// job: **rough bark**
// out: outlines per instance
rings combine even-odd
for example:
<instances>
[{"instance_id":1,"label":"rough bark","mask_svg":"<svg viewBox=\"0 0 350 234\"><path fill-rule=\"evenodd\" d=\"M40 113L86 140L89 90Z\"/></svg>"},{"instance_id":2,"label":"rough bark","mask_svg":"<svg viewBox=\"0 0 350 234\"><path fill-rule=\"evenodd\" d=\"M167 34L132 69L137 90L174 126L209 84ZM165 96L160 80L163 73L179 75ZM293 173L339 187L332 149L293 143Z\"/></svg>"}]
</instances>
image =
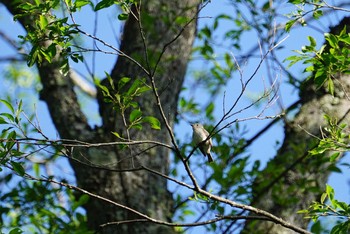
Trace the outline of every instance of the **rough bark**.
<instances>
[{"instance_id":1,"label":"rough bark","mask_svg":"<svg viewBox=\"0 0 350 234\"><path fill-rule=\"evenodd\" d=\"M320 136L320 129L326 126L326 122L324 118L325 114L342 121L349 123L350 119L349 111L350 101L347 96L350 92L350 80L348 75L340 75L335 83L335 95L334 97L323 88L316 90L312 80L305 82L302 87L300 93L301 102L299 111L292 121L285 120L285 138L281 147L278 152L277 156L270 160L266 167L256 179L253 188L253 199L251 204L256 207L267 211L289 222L306 229L310 220L304 219L302 214L295 213L299 210L308 208L312 201L318 200L320 195L324 190L330 171L329 169L330 165L327 155L308 157L307 151L315 147L318 141L314 136ZM268 234L295 233L271 222L259 221L248 221L245 226L242 233L270 233ZM334 34L338 33L346 24L349 28L350 22L350 18L344 18L336 27L332 28L330 32Z\"/></svg>"},{"instance_id":2,"label":"rough bark","mask_svg":"<svg viewBox=\"0 0 350 234\"><path fill-rule=\"evenodd\" d=\"M172 197L168 193L166 180L142 170L137 171L117 172L111 170L123 170L130 169L143 165L165 174L168 172L169 160L169 149L158 147L147 150L148 145L142 145L137 147L129 147L125 149L118 147L80 148L76 147L71 149L71 164L75 172L78 186L91 192L107 198L146 214L154 218L166 221L171 218ZM81 110L69 76L63 77L59 71L60 57L55 62L51 63L44 62L37 66L43 87L40 97L47 105L54 123L61 138L81 140L91 142L107 142L119 140L110 133L115 131L126 137L126 131L121 117L109 106L103 103L103 97L99 94L100 113L103 119L103 126L93 129L89 125L86 117ZM147 69L152 70L163 47L173 40L181 30L184 25L175 24L176 17L185 17L189 20L196 16L198 7L201 1L197 0L172 1L164 0L148 0L142 1L141 18L145 41L142 40L137 20L130 16L125 25L121 49L124 53L134 58ZM166 50L153 77L154 77L167 119L172 127L175 116L178 96L182 85L196 30L196 20L194 20ZM136 219L140 217L107 203L92 198L85 206L87 213L89 227L98 231L99 225L111 222ZM169 135L160 116L158 107L153 94L150 92L137 99L144 116L156 116L162 123L162 129L158 131L146 127L141 131L130 131L130 138L134 140L154 140L169 143ZM171 233L175 231L171 228L144 222L138 223L131 222L126 224L112 225L99 231L106 233ZM146 75L137 65L121 55L111 73L112 77L116 84L121 77L126 76L133 79L145 77L148 85L151 77ZM12 14L18 13L15 6L16 1L0 0ZM31 24L30 15L20 19L20 23L25 27ZM91 167L91 165L104 167L110 170L105 170ZM146 58L146 51L149 56L149 67ZM144 41L147 46L147 51L144 46ZM136 8L132 10L137 14Z\"/></svg>"}]
</instances>

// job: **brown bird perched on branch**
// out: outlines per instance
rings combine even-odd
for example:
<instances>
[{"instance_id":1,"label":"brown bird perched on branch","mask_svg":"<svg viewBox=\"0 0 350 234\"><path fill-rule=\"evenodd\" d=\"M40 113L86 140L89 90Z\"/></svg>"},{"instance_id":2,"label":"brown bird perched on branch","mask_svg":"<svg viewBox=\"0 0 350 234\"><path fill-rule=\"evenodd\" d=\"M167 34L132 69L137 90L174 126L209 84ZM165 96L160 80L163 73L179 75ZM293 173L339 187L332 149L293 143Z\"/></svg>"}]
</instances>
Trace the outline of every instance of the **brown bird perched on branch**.
<instances>
[{"instance_id":1,"label":"brown bird perched on branch","mask_svg":"<svg viewBox=\"0 0 350 234\"><path fill-rule=\"evenodd\" d=\"M193 130L193 134L192 139L195 144L199 146L198 147L202 153L203 155L208 157L208 163L213 162L213 159L211 154L212 142L211 138L208 138L209 134L208 131L206 131L202 125L198 123L193 123L195 124L191 124Z\"/></svg>"}]
</instances>

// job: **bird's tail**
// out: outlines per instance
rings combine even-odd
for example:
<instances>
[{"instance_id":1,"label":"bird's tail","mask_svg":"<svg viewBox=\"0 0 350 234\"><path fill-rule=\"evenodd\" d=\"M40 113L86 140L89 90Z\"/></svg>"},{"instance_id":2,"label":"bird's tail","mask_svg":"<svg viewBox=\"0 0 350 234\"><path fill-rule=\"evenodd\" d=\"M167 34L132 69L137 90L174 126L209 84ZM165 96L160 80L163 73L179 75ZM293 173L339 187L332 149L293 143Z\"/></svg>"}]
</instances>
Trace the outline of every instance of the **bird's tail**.
<instances>
[{"instance_id":1,"label":"bird's tail","mask_svg":"<svg viewBox=\"0 0 350 234\"><path fill-rule=\"evenodd\" d=\"M209 163L213 162L213 158L210 152L209 154L208 152L207 157L208 157L208 161Z\"/></svg>"}]
</instances>

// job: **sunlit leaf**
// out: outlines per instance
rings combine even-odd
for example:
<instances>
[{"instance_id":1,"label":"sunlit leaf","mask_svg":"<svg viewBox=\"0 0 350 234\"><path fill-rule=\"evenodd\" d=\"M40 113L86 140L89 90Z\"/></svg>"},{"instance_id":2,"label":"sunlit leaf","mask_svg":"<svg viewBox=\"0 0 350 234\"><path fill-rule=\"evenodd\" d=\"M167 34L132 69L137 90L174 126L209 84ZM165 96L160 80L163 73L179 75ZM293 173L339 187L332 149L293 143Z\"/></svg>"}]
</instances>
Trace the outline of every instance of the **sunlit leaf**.
<instances>
[{"instance_id":1,"label":"sunlit leaf","mask_svg":"<svg viewBox=\"0 0 350 234\"><path fill-rule=\"evenodd\" d=\"M156 118L152 116L147 116L143 118L143 122L149 123L150 124L152 129L160 130L161 129L161 125L159 120Z\"/></svg>"},{"instance_id":2,"label":"sunlit leaf","mask_svg":"<svg viewBox=\"0 0 350 234\"><path fill-rule=\"evenodd\" d=\"M114 4L114 0L103 0L101 1L96 5L94 10L97 11L108 7Z\"/></svg>"},{"instance_id":3,"label":"sunlit leaf","mask_svg":"<svg viewBox=\"0 0 350 234\"><path fill-rule=\"evenodd\" d=\"M129 119L129 120L131 123L138 119L142 116L142 111L138 110L139 109L134 109L131 113Z\"/></svg>"},{"instance_id":4,"label":"sunlit leaf","mask_svg":"<svg viewBox=\"0 0 350 234\"><path fill-rule=\"evenodd\" d=\"M15 111L11 103L6 100L2 99L0 99L0 102L4 104L11 112L12 113L13 113L14 115Z\"/></svg>"}]
</instances>

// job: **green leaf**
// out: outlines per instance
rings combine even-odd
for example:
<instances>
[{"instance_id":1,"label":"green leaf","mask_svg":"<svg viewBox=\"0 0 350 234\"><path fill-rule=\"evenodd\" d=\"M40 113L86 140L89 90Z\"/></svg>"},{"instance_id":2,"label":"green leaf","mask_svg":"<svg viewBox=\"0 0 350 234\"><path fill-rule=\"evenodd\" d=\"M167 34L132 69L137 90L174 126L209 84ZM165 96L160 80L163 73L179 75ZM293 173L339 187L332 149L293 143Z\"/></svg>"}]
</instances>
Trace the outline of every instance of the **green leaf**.
<instances>
[{"instance_id":1,"label":"green leaf","mask_svg":"<svg viewBox=\"0 0 350 234\"><path fill-rule=\"evenodd\" d=\"M103 0L99 2L96 6L94 10L96 11L100 10L104 8L106 8L114 4L114 0Z\"/></svg>"},{"instance_id":2,"label":"green leaf","mask_svg":"<svg viewBox=\"0 0 350 234\"><path fill-rule=\"evenodd\" d=\"M12 113L13 113L14 115L15 111L11 103L6 100L2 99L0 99L0 102L4 104L11 112Z\"/></svg>"},{"instance_id":3,"label":"green leaf","mask_svg":"<svg viewBox=\"0 0 350 234\"><path fill-rule=\"evenodd\" d=\"M334 226L331 231L330 234L345 234L349 233L350 223L349 221L345 221L347 222L344 222Z\"/></svg>"},{"instance_id":4,"label":"green leaf","mask_svg":"<svg viewBox=\"0 0 350 234\"><path fill-rule=\"evenodd\" d=\"M142 116L142 111L138 109L134 109L131 113L129 117L129 121L132 123L137 120Z\"/></svg>"},{"instance_id":5,"label":"green leaf","mask_svg":"<svg viewBox=\"0 0 350 234\"><path fill-rule=\"evenodd\" d=\"M313 16L315 19L319 19L322 15L323 17L323 11L319 10L317 10L313 12Z\"/></svg>"},{"instance_id":6,"label":"green leaf","mask_svg":"<svg viewBox=\"0 0 350 234\"><path fill-rule=\"evenodd\" d=\"M305 209L304 210L300 210L296 212L299 214L302 214L307 213L310 211Z\"/></svg>"},{"instance_id":7,"label":"green leaf","mask_svg":"<svg viewBox=\"0 0 350 234\"><path fill-rule=\"evenodd\" d=\"M211 102L206 108L205 113L206 111L206 116L209 116L213 113L214 109L215 106L213 102Z\"/></svg>"},{"instance_id":8,"label":"green leaf","mask_svg":"<svg viewBox=\"0 0 350 234\"><path fill-rule=\"evenodd\" d=\"M72 0L65 0L66 5L70 7L72 6Z\"/></svg>"},{"instance_id":9,"label":"green leaf","mask_svg":"<svg viewBox=\"0 0 350 234\"><path fill-rule=\"evenodd\" d=\"M347 36L341 37L340 36L339 41L341 41L347 44L350 44L350 35L345 35Z\"/></svg>"},{"instance_id":10,"label":"green leaf","mask_svg":"<svg viewBox=\"0 0 350 234\"><path fill-rule=\"evenodd\" d=\"M132 79L127 77L122 77L118 82L118 90L121 90L125 85L126 84Z\"/></svg>"},{"instance_id":11,"label":"green leaf","mask_svg":"<svg viewBox=\"0 0 350 234\"><path fill-rule=\"evenodd\" d=\"M6 122L4 118L0 117L0 124L8 124L8 123L7 120Z\"/></svg>"},{"instance_id":12,"label":"green leaf","mask_svg":"<svg viewBox=\"0 0 350 234\"><path fill-rule=\"evenodd\" d=\"M325 35L325 38L328 42L331 47L336 48L338 47L338 40L336 36L332 34L328 33L323 34Z\"/></svg>"},{"instance_id":13,"label":"green leaf","mask_svg":"<svg viewBox=\"0 0 350 234\"><path fill-rule=\"evenodd\" d=\"M15 114L17 119L18 119L20 114L21 114L22 110L23 101L21 99L18 104L17 111L16 109L16 114Z\"/></svg>"},{"instance_id":14,"label":"green leaf","mask_svg":"<svg viewBox=\"0 0 350 234\"><path fill-rule=\"evenodd\" d=\"M27 64L30 68L32 66L37 62L40 49L38 46L33 46L33 47L30 52L27 58Z\"/></svg>"},{"instance_id":15,"label":"green leaf","mask_svg":"<svg viewBox=\"0 0 350 234\"><path fill-rule=\"evenodd\" d=\"M288 32L289 32L291 28L297 21L298 20L290 20L292 21L288 21L285 26L285 30Z\"/></svg>"},{"instance_id":16,"label":"green leaf","mask_svg":"<svg viewBox=\"0 0 350 234\"><path fill-rule=\"evenodd\" d=\"M23 10L24 11L31 11L33 9L34 5L28 2L26 2L21 4L20 4L18 8Z\"/></svg>"},{"instance_id":17,"label":"green leaf","mask_svg":"<svg viewBox=\"0 0 350 234\"><path fill-rule=\"evenodd\" d=\"M48 48L42 51L41 52L45 59L50 63L52 63L52 60L56 54L56 44L52 43Z\"/></svg>"},{"instance_id":18,"label":"green leaf","mask_svg":"<svg viewBox=\"0 0 350 234\"><path fill-rule=\"evenodd\" d=\"M321 196L320 202L322 203L320 204L324 204L325 200L327 197L327 193L323 193Z\"/></svg>"},{"instance_id":19,"label":"green leaf","mask_svg":"<svg viewBox=\"0 0 350 234\"><path fill-rule=\"evenodd\" d=\"M136 79L126 93L128 96L133 95L135 95L137 90L138 89L140 88L142 84L140 80L138 78L137 81Z\"/></svg>"},{"instance_id":20,"label":"green leaf","mask_svg":"<svg viewBox=\"0 0 350 234\"><path fill-rule=\"evenodd\" d=\"M315 69L315 67L311 65L312 66L309 66L305 68L305 72L313 72Z\"/></svg>"},{"instance_id":21,"label":"green leaf","mask_svg":"<svg viewBox=\"0 0 350 234\"><path fill-rule=\"evenodd\" d=\"M33 169L34 173L36 176L40 176L40 167L38 163L34 163L33 165Z\"/></svg>"},{"instance_id":22,"label":"green leaf","mask_svg":"<svg viewBox=\"0 0 350 234\"><path fill-rule=\"evenodd\" d=\"M87 194L83 194L79 197L78 201L74 202L72 206L72 210L74 211L75 210L79 207L87 203L89 199L89 196Z\"/></svg>"},{"instance_id":23,"label":"green leaf","mask_svg":"<svg viewBox=\"0 0 350 234\"><path fill-rule=\"evenodd\" d=\"M80 213L76 213L75 215L77 220L78 220L79 223L85 223L86 221L86 216Z\"/></svg>"},{"instance_id":24,"label":"green leaf","mask_svg":"<svg viewBox=\"0 0 350 234\"><path fill-rule=\"evenodd\" d=\"M64 59L61 64L60 71L62 75L66 76L68 73L70 69L70 68L69 64L68 59Z\"/></svg>"},{"instance_id":25,"label":"green leaf","mask_svg":"<svg viewBox=\"0 0 350 234\"><path fill-rule=\"evenodd\" d=\"M178 25L183 25L189 21L189 19L187 17L183 16L177 16L174 22Z\"/></svg>"},{"instance_id":26,"label":"green leaf","mask_svg":"<svg viewBox=\"0 0 350 234\"><path fill-rule=\"evenodd\" d=\"M317 46L316 45L316 41L313 37L309 36L307 37L310 42L310 46L313 47Z\"/></svg>"},{"instance_id":27,"label":"green leaf","mask_svg":"<svg viewBox=\"0 0 350 234\"><path fill-rule=\"evenodd\" d=\"M344 211L348 212L349 207L348 204L347 204L344 202L338 202L337 204L337 208L338 208Z\"/></svg>"},{"instance_id":28,"label":"green leaf","mask_svg":"<svg viewBox=\"0 0 350 234\"><path fill-rule=\"evenodd\" d=\"M311 231L313 233L321 233L322 227L321 223L322 222L318 221L316 222L312 225L310 232Z\"/></svg>"},{"instance_id":29,"label":"green leaf","mask_svg":"<svg viewBox=\"0 0 350 234\"><path fill-rule=\"evenodd\" d=\"M139 123L135 124L134 124L130 127L138 130L142 130L142 125Z\"/></svg>"},{"instance_id":30,"label":"green leaf","mask_svg":"<svg viewBox=\"0 0 350 234\"><path fill-rule=\"evenodd\" d=\"M135 94L139 95L147 91L151 90L151 88L150 87L145 85L146 86L141 86L138 90L137 88L137 93Z\"/></svg>"},{"instance_id":31,"label":"green leaf","mask_svg":"<svg viewBox=\"0 0 350 234\"><path fill-rule=\"evenodd\" d=\"M339 157L340 153L341 152L337 152L333 154L330 156L330 162L336 162L338 157Z\"/></svg>"},{"instance_id":32,"label":"green leaf","mask_svg":"<svg viewBox=\"0 0 350 234\"><path fill-rule=\"evenodd\" d=\"M334 190L331 186L327 184L326 187L326 192L329 199L332 204L334 203Z\"/></svg>"},{"instance_id":33,"label":"green leaf","mask_svg":"<svg viewBox=\"0 0 350 234\"><path fill-rule=\"evenodd\" d=\"M45 29L48 24L48 21L46 17L42 15L39 16L40 27L41 29Z\"/></svg>"},{"instance_id":34,"label":"green leaf","mask_svg":"<svg viewBox=\"0 0 350 234\"><path fill-rule=\"evenodd\" d=\"M112 132L113 135L120 139L121 139L120 134L116 132Z\"/></svg>"},{"instance_id":35,"label":"green leaf","mask_svg":"<svg viewBox=\"0 0 350 234\"><path fill-rule=\"evenodd\" d=\"M211 30L208 26L206 26L199 32L202 33L204 35L206 36L204 37L211 38L211 33L212 35Z\"/></svg>"},{"instance_id":36,"label":"green leaf","mask_svg":"<svg viewBox=\"0 0 350 234\"><path fill-rule=\"evenodd\" d=\"M189 209L184 209L186 210L183 210L182 214L186 216L194 216L196 213L193 211Z\"/></svg>"},{"instance_id":37,"label":"green leaf","mask_svg":"<svg viewBox=\"0 0 350 234\"><path fill-rule=\"evenodd\" d=\"M121 13L123 14L119 14L118 17L119 20L123 21L127 20L129 15L125 13Z\"/></svg>"},{"instance_id":38,"label":"green leaf","mask_svg":"<svg viewBox=\"0 0 350 234\"><path fill-rule=\"evenodd\" d=\"M159 120L156 118L152 116L147 116L143 118L143 122L146 122L150 124L152 129L160 130L161 129L161 125Z\"/></svg>"},{"instance_id":39,"label":"green leaf","mask_svg":"<svg viewBox=\"0 0 350 234\"><path fill-rule=\"evenodd\" d=\"M226 63L229 68L233 68L234 66L234 64L233 64L231 56L227 53L225 53L224 58Z\"/></svg>"},{"instance_id":40,"label":"green leaf","mask_svg":"<svg viewBox=\"0 0 350 234\"><path fill-rule=\"evenodd\" d=\"M19 228L15 228L13 229L8 233L11 234L20 234L24 232Z\"/></svg>"},{"instance_id":41,"label":"green leaf","mask_svg":"<svg viewBox=\"0 0 350 234\"><path fill-rule=\"evenodd\" d=\"M319 69L319 71L318 69L314 75L314 81L317 87L318 88L319 88L323 85L327 78L326 74L325 74L324 70Z\"/></svg>"},{"instance_id":42,"label":"green leaf","mask_svg":"<svg viewBox=\"0 0 350 234\"><path fill-rule=\"evenodd\" d=\"M303 58L302 56L292 55L294 56L290 56L285 59L284 62L289 61L290 61L289 65L286 67L289 68L296 63L304 59Z\"/></svg>"},{"instance_id":43,"label":"green leaf","mask_svg":"<svg viewBox=\"0 0 350 234\"><path fill-rule=\"evenodd\" d=\"M347 35L347 27L345 24L342 30L339 35L340 36ZM348 34L348 36L349 36L349 35Z\"/></svg>"},{"instance_id":44,"label":"green leaf","mask_svg":"<svg viewBox=\"0 0 350 234\"><path fill-rule=\"evenodd\" d=\"M303 0L288 0L288 2L294 4L295 5L300 4L305 1Z\"/></svg>"},{"instance_id":45,"label":"green leaf","mask_svg":"<svg viewBox=\"0 0 350 234\"><path fill-rule=\"evenodd\" d=\"M80 8L86 5L91 3L91 1L87 0L76 0L75 3L75 7L79 9L82 9Z\"/></svg>"},{"instance_id":46,"label":"green leaf","mask_svg":"<svg viewBox=\"0 0 350 234\"><path fill-rule=\"evenodd\" d=\"M1 116L5 116L6 118L12 122L15 122L15 120L14 116L8 113L0 113Z\"/></svg>"},{"instance_id":47,"label":"green leaf","mask_svg":"<svg viewBox=\"0 0 350 234\"><path fill-rule=\"evenodd\" d=\"M23 176L25 173L25 171L22 165L20 165L22 164L17 162L11 161L10 160L10 164L12 165L14 171L20 175L21 176Z\"/></svg>"},{"instance_id":48,"label":"green leaf","mask_svg":"<svg viewBox=\"0 0 350 234\"><path fill-rule=\"evenodd\" d=\"M130 102L129 105L134 108L137 108L138 107L138 103L136 102Z\"/></svg>"},{"instance_id":49,"label":"green leaf","mask_svg":"<svg viewBox=\"0 0 350 234\"><path fill-rule=\"evenodd\" d=\"M330 77L328 80L328 89L331 95L334 96L334 84L332 79Z\"/></svg>"}]
</instances>

